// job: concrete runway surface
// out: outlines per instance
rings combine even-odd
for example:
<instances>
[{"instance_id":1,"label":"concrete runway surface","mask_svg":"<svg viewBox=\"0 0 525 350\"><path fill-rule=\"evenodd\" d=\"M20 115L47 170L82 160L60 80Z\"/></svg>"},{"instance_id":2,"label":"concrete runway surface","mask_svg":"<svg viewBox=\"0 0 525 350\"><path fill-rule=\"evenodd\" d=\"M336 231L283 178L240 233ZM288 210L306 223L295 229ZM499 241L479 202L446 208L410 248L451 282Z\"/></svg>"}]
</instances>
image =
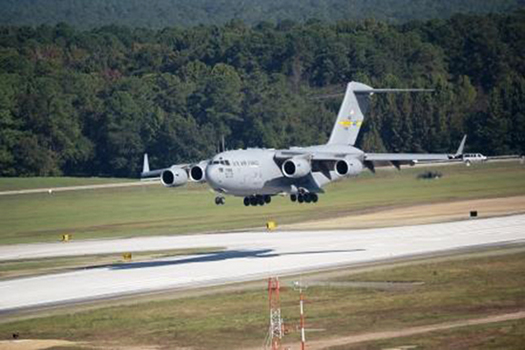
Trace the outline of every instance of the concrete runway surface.
<instances>
[{"instance_id":1,"label":"concrete runway surface","mask_svg":"<svg viewBox=\"0 0 525 350\"><path fill-rule=\"evenodd\" d=\"M270 276L312 271L346 265L432 253L477 246L517 242L525 242L525 214L491 219L478 219L447 223L389 228L356 230L251 232L182 236L168 236L62 243L17 245L0 247L0 261L28 258L123 252L209 247L226 247L225 251L198 255L182 256L147 261L126 263L57 274L0 281L0 314L21 309L99 299L165 289L183 289L260 279Z\"/></svg>"}]
</instances>

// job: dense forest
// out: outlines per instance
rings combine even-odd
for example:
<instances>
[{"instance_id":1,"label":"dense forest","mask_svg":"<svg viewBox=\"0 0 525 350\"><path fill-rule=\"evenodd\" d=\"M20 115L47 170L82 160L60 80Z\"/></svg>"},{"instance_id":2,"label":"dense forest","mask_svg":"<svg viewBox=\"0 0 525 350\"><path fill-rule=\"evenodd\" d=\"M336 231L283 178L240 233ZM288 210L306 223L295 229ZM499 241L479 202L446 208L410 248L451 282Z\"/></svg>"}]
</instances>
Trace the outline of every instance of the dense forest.
<instances>
[{"instance_id":1,"label":"dense forest","mask_svg":"<svg viewBox=\"0 0 525 350\"><path fill-rule=\"evenodd\" d=\"M299 22L313 18L325 21L373 19L401 23L409 20L446 19L457 13L477 14L511 12L518 9L525 4L525 0L362 0L177 0L17 0L0 0L0 25L32 25L67 23L77 28L88 29L108 25L119 25L157 29L171 26L220 25L227 23L232 19L239 19L251 25L264 21L275 23L285 20L291 20Z\"/></svg>"},{"instance_id":2,"label":"dense forest","mask_svg":"<svg viewBox=\"0 0 525 350\"><path fill-rule=\"evenodd\" d=\"M216 149L223 136L228 148L301 146L326 142L342 97L322 99L318 96L344 92L347 81L356 80L377 87L422 87L435 89L434 93L373 96L371 113L365 121L357 144L367 151L416 151L448 152L454 150L464 133L469 134L468 149L489 154L523 153L525 149L525 10L506 15L457 15L452 18L391 24L377 20L326 22L315 20L303 22L283 21L278 23L262 22L252 27L236 19L220 26L170 27L158 30L111 26L83 31L66 24L34 27L0 27L0 175L5 176L43 175L95 175L136 176L140 170L142 153L148 152L153 167L208 158Z\"/></svg>"}]
</instances>

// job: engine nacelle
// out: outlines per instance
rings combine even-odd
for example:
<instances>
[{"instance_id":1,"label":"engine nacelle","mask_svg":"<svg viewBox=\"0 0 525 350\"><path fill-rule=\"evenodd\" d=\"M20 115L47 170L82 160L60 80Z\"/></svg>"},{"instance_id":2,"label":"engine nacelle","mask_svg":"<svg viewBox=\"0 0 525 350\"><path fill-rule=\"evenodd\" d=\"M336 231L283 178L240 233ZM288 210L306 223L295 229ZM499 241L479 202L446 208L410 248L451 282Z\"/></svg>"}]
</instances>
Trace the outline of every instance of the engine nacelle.
<instances>
[{"instance_id":1,"label":"engine nacelle","mask_svg":"<svg viewBox=\"0 0 525 350\"><path fill-rule=\"evenodd\" d=\"M312 171L310 161L304 158L292 158L287 160L283 163L281 168L282 172L286 177L291 178L299 178L303 177L307 175Z\"/></svg>"},{"instance_id":2,"label":"engine nacelle","mask_svg":"<svg viewBox=\"0 0 525 350\"><path fill-rule=\"evenodd\" d=\"M197 164L192 166L189 171L190 180L193 182L205 182L206 180L205 172L206 170L206 164L205 162L201 162Z\"/></svg>"},{"instance_id":3,"label":"engine nacelle","mask_svg":"<svg viewBox=\"0 0 525 350\"><path fill-rule=\"evenodd\" d=\"M176 167L172 167L163 171L161 174L161 181L164 186L169 187L175 187L183 185L188 181L188 177L187 173L184 169Z\"/></svg>"},{"instance_id":4,"label":"engine nacelle","mask_svg":"<svg viewBox=\"0 0 525 350\"><path fill-rule=\"evenodd\" d=\"M361 173L363 169L363 165L358 159L352 158L343 159L336 161L334 169L338 176L356 176Z\"/></svg>"}]
</instances>

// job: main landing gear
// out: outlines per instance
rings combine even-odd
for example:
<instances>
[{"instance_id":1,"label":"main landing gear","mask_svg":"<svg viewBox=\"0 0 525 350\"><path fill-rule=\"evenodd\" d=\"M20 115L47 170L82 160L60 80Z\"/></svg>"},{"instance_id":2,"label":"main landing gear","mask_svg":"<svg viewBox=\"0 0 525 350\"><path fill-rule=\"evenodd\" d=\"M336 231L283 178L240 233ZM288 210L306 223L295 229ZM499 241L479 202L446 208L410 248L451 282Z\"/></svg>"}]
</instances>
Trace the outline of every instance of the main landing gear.
<instances>
[{"instance_id":1,"label":"main landing gear","mask_svg":"<svg viewBox=\"0 0 525 350\"><path fill-rule=\"evenodd\" d=\"M217 196L215 199L215 204L218 205L224 205L225 203L225 198L221 196Z\"/></svg>"},{"instance_id":2,"label":"main landing gear","mask_svg":"<svg viewBox=\"0 0 525 350\"><path fill-rule=\"evenodd\" d=\"M301 194L295 195L297 194L292 194L291 193L290 198L292 202L305 203L303 202L310 203L316 203L318 200L318 195L314 193L303 193L305 194Z\"/></svg>"},{"instance_id":3,"label":"main landing gear","mask_svg":"<svg viewBox=\"0 0 525 350\"><path fill-rule=\"evenodd\" d=\"M255 206L259 205L262 206L271 202L271 196L267 195L255 195L253 196L249 196L244 198L243 202L245 206Z\"/></svg>"}]
</instances>

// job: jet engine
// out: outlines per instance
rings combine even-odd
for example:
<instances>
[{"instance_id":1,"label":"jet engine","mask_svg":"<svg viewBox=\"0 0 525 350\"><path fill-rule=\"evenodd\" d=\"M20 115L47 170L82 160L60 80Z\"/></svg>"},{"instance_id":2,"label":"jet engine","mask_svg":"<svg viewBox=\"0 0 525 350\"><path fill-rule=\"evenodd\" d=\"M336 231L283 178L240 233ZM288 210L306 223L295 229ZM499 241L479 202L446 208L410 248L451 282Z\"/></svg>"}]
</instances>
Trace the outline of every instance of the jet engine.
<instances>
[{"instance_id":1,"label":"jet engine","mask_svg":"<svg viewBox=\"0 0 525 350\"><path fill-rule=\"evenodd\" d=\"M206 164L205 162L201 162L197 164L192 166L189 171L190 180L193 182L204 182L206 181L205 174L206 168Z\"/></svg>"},{"instance_id":2,"label":"jet engine","mask_svg":"<svg viewBox=\"0 0 525 350\"><path fill-rule=\"evenodd\" d=\"M289 178L299 178L303 177L307 175L312 171L310 161L304 158L292 158L285 161L282 165L281 169L284 175Z\"/></svg>"},{"instance_id":3,"label":"jet engine","mask_svg":"<svg viewBox=\"0 0 525 350\"><path fill-rule=\"evenodd\" d=\"M357 176L363 170L363 166L361 162L357 159L353 158L347 158L339 160L335 163L335 172L340 176Z\"/></svg>"},{"instance_id":4,"label":"jet engine","mask_svg":"<svg viewBox=\"0 0 525 350\"><path fill-rule=\"evenodd\" d=\"M161 181L164 186L169 187L175 187L183 185L188 181L188 174L184 169L176 167L172 167L163 171L161 174Z\"/></svg>"}]
</instances>

